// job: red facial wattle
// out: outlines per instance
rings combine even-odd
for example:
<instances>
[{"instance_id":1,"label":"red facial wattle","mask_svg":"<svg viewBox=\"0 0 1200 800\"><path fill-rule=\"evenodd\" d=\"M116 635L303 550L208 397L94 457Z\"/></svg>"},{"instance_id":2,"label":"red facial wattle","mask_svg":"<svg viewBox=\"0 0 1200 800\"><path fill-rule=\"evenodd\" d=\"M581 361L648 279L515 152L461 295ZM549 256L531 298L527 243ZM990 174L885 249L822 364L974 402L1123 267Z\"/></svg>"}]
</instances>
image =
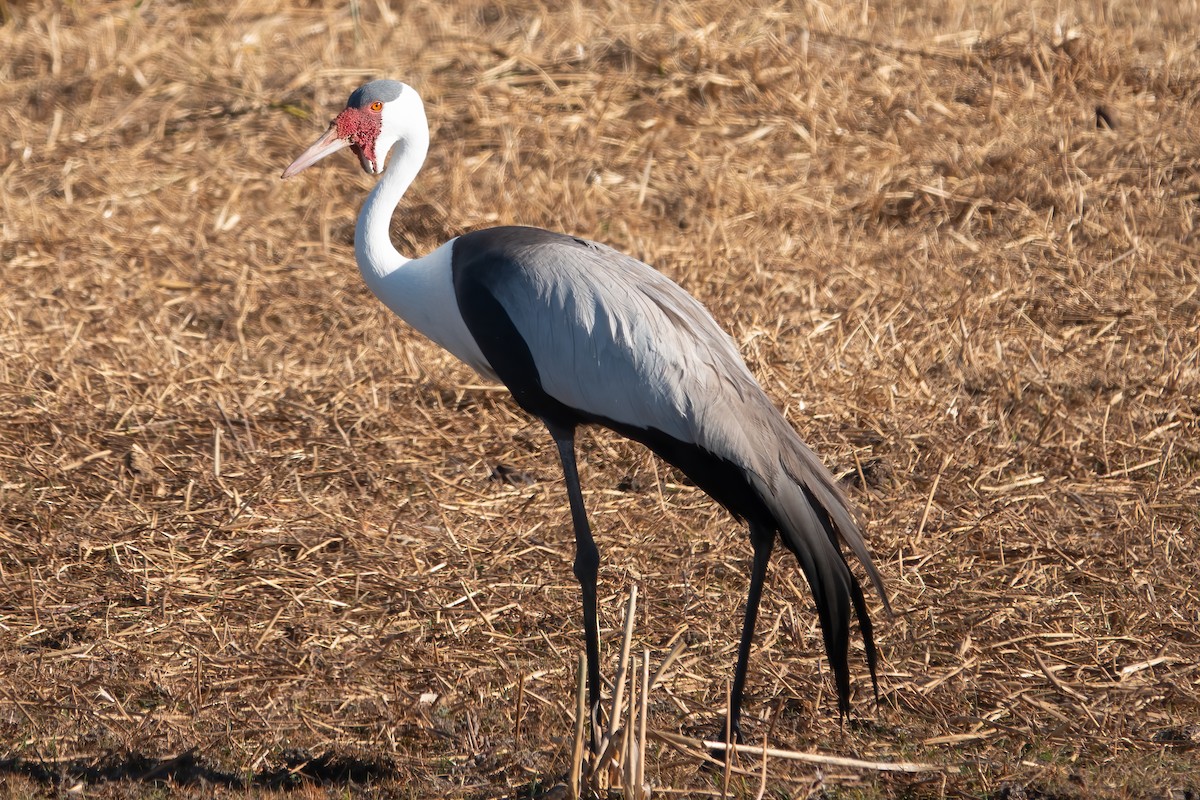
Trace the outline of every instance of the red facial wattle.
<instances>
[{"instance_id":1,"label":"red facial wattle","mask_svg":"<svg viewBox=\"0 0 1200 800\"><path fill-rule=\"evenodd\" d=\"M334 123L338 138L349 141L352 151L357 155L364 170L373 174L379 172L376 154L376 142L382 128L381 114L364 109L348 107L337 116Z\"/></svg>"}]
</instances>

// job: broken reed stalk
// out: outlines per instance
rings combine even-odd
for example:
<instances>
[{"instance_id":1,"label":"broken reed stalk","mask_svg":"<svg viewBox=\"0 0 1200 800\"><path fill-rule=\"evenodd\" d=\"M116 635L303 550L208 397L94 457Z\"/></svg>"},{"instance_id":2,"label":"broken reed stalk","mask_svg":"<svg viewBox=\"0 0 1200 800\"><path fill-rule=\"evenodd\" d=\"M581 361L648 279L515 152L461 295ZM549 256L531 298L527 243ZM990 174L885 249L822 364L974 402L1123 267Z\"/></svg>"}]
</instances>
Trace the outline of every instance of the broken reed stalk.
<instances>
[{"instance_id":1,"label":"broken reed stalk","mask_svg":"<svg viewBox=\"0 0 1200 800\"><path fill-rule=\"evenodd\" d=\"M518 684L515 702L514 741L519 742L521 737L523 712L525 689L525 677L523 674L518 676Z\"/></svg>"},{"instance_id":2,"label":"broken reed stalk","mask_svg":"<svg viewBox=\"0 0 1200 800\"><path fill-rule=\"evenodd\" d=\"M674 662L686 647L686 641L680 637L657 670L653 674L650 679L648 688L653 689L657 684L666 671Z\"/></svg>"},{"instance_id":3,"label":"broken reed stalk","mask_svg":"<svg viewBox=\"0 0 1200 800\"><path fill-rule=\"evenodd\" d=\"M38 585L34 573L33 565L27 565L27 571L30 588L31 607L34 626L34 630L39 630L41 626L38 597Z\"/></svg>"},{"instance_id":4,"label":"broken reed stalk","mask_svg":"<svg viewBox=\"0 0 1200 800\"><path fill-rule=\"evenodd\" d=\"M767 787L767 757L768 743L771 731L769 726L768 730L764 733L763 738L759 789L755 796L755 800L761 800L765 795Z\"/></svg>"},{"instance_id":5,"label":"broken reed stalk","mask_svg":"<svg viewBox=\"0 0 1200 800\"><path fill-rule=\"evenodd\" d=\"M741 753L755 753L775 758L848 768L882 772L916 773L923 772L937 772L945 770L946 766L916 762L896 762L870 761L852 758L737 744L729 745L723 742L693 739L656 730L653 734L663 740L694 747L701 750L729 750Z\"/></svg>"},{"instance_id":6,"label":"broken reed stalk","mask_svg":"<svg viewBox=\"0 0 1200 800\"><path fill-rule=\"evenodd\" d=\"M636 735L638 720L639 702L636 670L629 670L629 697L625 724L622 737L623 746L622 783L622 792L626 800L639 800L640 794L637 782L637 762L640 754Z\"/></svg>"},{"instance_id":7,"label":"broken reed stalk","mask_svg":"<svg viewBox=\"0 0 1200 800\"><path fill-rule=\"evenodd\" d=\"M607 735L610 740L614 738L619 724L625 681L629 665L629 658L638 592L636 583L631 587L629 600L627 605L622 644L618 669L614 685L614 691Z\"/></svg>"},{"instance_id":8,"label":"broken reed stalk","mask_svg":"<svg viewBox=\"0 0 1200 800\"><path fill-rule=\"evenodd\" d=\"M941 467L936 474L932 482L915 536L915 541L920 541L923 535L930 511L933 505L936 492L942 476L952 459L948 453L943 459Z\"/></svg>"},{"instance_id":9,"label":"broken reed stalk","mask_svg":"<svg viewBox=\"0 0 1200 800\"><path fill-rule=\"evenodd\" d=\"M570 775L568 789L571 800L577 800L580 796L580 783L583 772L585 719L588 713L586 699L586 656L581 653L578 660L576 702L576 715Z\"/></svg>"},{"instance_id":10,"label":"broken reed stalk","mask_svg":"<svg viewBox=\"0 0 1200 800\"><path fill-rule=\"evenodd\" d=\"M650 652L647 647L643 652L642 686L638 736L638 741L640 749L636 779L636 784L639 788L639 792L649 793L646 788L645 773L647 738L648 695L651 688L649 668Z\"/></svg>"}]
</instances>

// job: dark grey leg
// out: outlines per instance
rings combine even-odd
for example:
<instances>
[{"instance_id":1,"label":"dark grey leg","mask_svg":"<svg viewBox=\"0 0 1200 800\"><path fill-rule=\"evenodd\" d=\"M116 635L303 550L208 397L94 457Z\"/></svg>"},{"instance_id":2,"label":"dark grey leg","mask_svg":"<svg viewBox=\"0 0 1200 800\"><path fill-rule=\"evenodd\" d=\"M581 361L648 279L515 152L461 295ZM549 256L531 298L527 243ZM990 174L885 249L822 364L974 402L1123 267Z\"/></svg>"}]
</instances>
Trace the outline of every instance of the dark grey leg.
<instances>
[{"instance_id":1,"label":"dark grey leg","mask_svg":"<svg viewBox=\"0 0 1200 800\"><path fill-rule=\"evenodd\" d=\"M775 531L750 523L750 536L753 549L753 558L749 590L730 701L729 718L729 730L734 744L742 740L740 728L741 705L750 653L765 574L775 541Z\"/></svg>"},{"instance_id":2,"label":"dark grey leg","mask_svg":"<svg viewBox=\"0 0 1200 800\"><path fill-rule=\"evenodd\" d=\"M591 747L595 750L598 740L601 687L599 660L599 639L597 609L597 583L599 554L591 532L584 505L577 468L574 444L574 428L563 428L547 422L547 426L557 445L563 468L569 498L576 543L574 573L581 586L589 697L589 708L592 724Z\"/></svg>"}]
</instances>

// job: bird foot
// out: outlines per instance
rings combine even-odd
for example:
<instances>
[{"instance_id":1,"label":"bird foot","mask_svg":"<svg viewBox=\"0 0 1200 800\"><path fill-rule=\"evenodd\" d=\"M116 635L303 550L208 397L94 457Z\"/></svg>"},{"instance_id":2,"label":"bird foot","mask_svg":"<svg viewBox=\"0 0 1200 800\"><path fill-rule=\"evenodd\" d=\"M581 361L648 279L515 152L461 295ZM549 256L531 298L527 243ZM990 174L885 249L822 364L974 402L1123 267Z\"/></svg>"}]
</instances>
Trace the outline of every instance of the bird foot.
<instances>
[{"instance_id":1,"label":"bird foot","mask_svg":"<svg viewBox=\"0 0 1200 800\"><path fill-rule=\"evenodd\" d=\"M736 723L727 726L723 721L719 729L712 737L710 741L723 743L744 744L744 739L740 723ZM711 758L720 763L726 763L727 753L732 764L738 764L737 750L729 750L724 747L711 747L708 751ZM729 739L725 739L728 733Z\"/></svg>"}]
</instances>

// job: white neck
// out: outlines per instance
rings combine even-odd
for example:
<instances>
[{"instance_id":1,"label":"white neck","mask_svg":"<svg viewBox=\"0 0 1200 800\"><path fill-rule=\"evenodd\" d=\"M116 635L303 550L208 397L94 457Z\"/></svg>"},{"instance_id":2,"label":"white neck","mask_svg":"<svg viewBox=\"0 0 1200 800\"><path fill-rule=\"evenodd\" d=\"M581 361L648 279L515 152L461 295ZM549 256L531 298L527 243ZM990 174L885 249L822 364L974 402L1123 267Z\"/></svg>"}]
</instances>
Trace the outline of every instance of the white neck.
<instances>
[{"instance_id":1,"label":"white neck","mask_svg":"<svg viewBox=\"0 0 1200 800\"><path fill-rule=\"evenodd\" d=\"M422 166L429 144L428 131L422 118L418 131L410 130L403 140L395 145L386 171L369 195L358 217L355 234L355 254L362 276L373 294L391 310L423 334L469 365L486 378L495 380L495 375L466 326L458 309L453 283L451 256L454 240L449 241L425 257L410 260L398 252L390 240L391 218L399 202Z\"/></svg>"},{"instance_id":2,"label":"white neck","mask_svg":"<svg viewBox=\"0 0 1200 800\"><path fill-rule=\"evenodd\" d=\"M390 237L390 221L397 206L419 171L427 154L429 143L428 131L423 124L394 146L386 171L368 196L359 214L355 234L355 255L362 274L369 287L378 294L379 281L409 261L395 249Z\"/></svg>"}]
</instances>

